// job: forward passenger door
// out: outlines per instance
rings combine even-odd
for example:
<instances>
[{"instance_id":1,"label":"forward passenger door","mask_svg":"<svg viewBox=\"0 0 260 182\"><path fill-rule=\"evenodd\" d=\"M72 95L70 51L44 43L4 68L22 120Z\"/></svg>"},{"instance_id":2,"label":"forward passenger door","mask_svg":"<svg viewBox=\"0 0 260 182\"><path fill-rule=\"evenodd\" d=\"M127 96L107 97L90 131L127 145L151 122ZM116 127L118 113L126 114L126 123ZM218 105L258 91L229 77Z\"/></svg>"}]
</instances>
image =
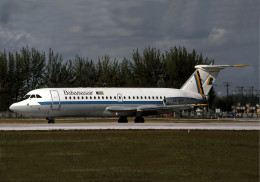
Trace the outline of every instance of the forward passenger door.
<instances>
[{"instance_id":1,"label":"forward passenger door","mask_svg":"<svg viewBox=\"0 0 260 182\"><path fill-rule=\"evenodd\" d=\"M54 110L59 110L60 108L60 99L59 94L57 90L51 90L50 92L52 100L51 109Z\"/></svg>"}]
</instances>

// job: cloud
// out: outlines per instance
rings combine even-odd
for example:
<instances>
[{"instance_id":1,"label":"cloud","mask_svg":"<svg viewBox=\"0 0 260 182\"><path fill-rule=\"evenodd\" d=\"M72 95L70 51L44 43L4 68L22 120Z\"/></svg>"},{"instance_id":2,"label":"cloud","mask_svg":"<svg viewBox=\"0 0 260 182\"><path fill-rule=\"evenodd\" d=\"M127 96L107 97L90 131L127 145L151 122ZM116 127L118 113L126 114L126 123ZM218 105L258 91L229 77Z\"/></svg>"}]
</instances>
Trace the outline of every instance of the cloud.
<instances>
[{"instance_id":1,"label":"cloud","mask_svg":"<svg viewBox=\"0 0 260 182\"><path fill-rule=\"evenodd\" d=\"M5 1L2 5L0 9L0 22L4 24L7 24L9 21L13 13L15 13L18 8L17 4L16 4L12 1L10 0L11 1L6 0L8 1Z\"/></svg>"},{"instance_id":2,"label":"cloud","mask_svg":"<svg viewBox=\"0 0 260 182\"><path fill-rule=\"evenodd\" d=\"M207 43L210 45L219 46L223 45L227 40L229 32L229 31L223 28L213 28L210 34L207 39Z\"/></svg>"},{"instance_id":3,"label":"cloud","mask_svg":"<svg viewBox=\"0 0 260 182\"><path fill-rule=\"evenodd\" d=\"M2 47L1 51L2 50L5 49L12 51L19 50L21 47L29 45L31 47L41 45L44 46L40 48L42 48L46 45L46 41L34 36L31 34L27 32L25 32L21 30L9 29L1 27L0 28L0 47Z\"/></svg>"},{"instance_id":4,"label":"cloud","mask_svg":"<svg viewBox=\"0 0 260 182\"><path fill-rule=\"evenodd\" d=\"M31 0L6 0L0 2L0 49L18 49L22 46L34 47L37 49L47 50L51 48L63 55L65 59L72 58L76 55L93 59L108 54L113 57L118 58L126 57L130 59L133 48L143 48L150 45L160 49L162 51L167 50L172 46L184 46L189 50L194 49L206 56L215 59L216 64L226 64L247 63L253 65L249 75L242 71L239 73L245 78L249 80L259 79L252 76L259 68L258 52L259 52L258 39L260 4L258 0L250 0L246 1L242 0L231 1L221 0L216 1L200 0L189 1L177 0L134 0L124 1L118 0L102 1L69 0L57 1L47 0L43 1ZM226 78L230 78L235 85L235 75L228 72Z\"/></svg>"}]
</instances>

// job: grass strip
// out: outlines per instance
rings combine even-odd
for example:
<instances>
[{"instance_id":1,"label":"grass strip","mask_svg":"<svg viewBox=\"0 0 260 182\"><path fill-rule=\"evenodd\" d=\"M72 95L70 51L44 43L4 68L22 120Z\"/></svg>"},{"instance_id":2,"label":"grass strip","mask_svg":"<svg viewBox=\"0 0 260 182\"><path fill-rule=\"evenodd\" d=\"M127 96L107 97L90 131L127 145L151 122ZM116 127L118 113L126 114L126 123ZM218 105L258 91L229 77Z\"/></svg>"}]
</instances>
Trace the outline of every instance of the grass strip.
<instances>
[{"instance_id":1,"label":"grass strip","mask_svg":"<svg viewBox=\"0 0 260 182\"><path fill-rule=\"evenodd\" d=\"M92 131L10 131L0 131L0 181L93 181L122 181L126 182L141 181L190 181L197 182L210 181L251 182L259 180L259 131L193 131L189 132L185 131L162 130L115 130L103 131L96 130Z\"/></svg>"}]
</instances>

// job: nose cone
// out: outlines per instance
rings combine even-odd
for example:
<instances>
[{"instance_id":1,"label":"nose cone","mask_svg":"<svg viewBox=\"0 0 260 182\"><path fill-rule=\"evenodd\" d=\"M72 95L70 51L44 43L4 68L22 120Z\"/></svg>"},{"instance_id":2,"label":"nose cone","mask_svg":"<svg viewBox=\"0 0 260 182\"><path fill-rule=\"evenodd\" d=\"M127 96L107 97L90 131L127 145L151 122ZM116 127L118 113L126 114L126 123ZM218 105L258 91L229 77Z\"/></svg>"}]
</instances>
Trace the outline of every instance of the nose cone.
<instances>
[{"instance_id":1,"label":"nose cone","mask_svg":"<svg viewBox=\"0 0 260 182\"><path fill-rule=\"evenodd\" d=\"M15 104L12 104L9 108L10 111L15 112L15 107L16 109Z\"/></svg>"},{"instance_id":2,"label":"nose cone","mask_svg":"<svg viewBox=\"0 0 260 182\"><path fill-rule=\"evenodd\" d=\"M17 112L20 113L23 109L23 107L17 103L12 104L9 108L9 110L13 112Z\"/></svg>"}]
</instances>

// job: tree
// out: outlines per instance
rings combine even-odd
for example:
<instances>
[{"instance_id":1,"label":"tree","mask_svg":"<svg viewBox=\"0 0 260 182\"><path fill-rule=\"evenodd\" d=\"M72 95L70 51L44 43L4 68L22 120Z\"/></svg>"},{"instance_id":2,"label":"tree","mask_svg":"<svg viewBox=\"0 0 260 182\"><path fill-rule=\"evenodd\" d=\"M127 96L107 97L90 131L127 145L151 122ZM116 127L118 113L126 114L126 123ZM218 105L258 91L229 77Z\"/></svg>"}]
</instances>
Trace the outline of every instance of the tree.
<instances>
[{"instance_id":1,"label":"tree","mask_svg":"<svg viewBox=\"0 0 260 182\"><path fill-rule=\"evenodd\" d=\"M31 54L31 74L30 89L34 89L42 87L44 84L44 77L45 67L46 61L45 54L43 51L42 53L33 48L32 47Z\"/></svg>"},{"instance_id":2,"label":"tree","mask_svg":"<svg viewBox=\"0 0 260 182\"><path fill-rule=\"evenodd\" d=\"M130 60L129 60L125 58L124 58L119 65L119 71L118 75L119 79L119 86L124 87L131 87L135 86L134 78L132 69L131 68L131 64Z\"/></svg>"},{"instance_id":3,"label":"tree","mask_svg":"<svg viewBox=\"0 0 260 182\"><path fill-rule=\"evenodd\" d=\"M188 53L185 47L178 47L174 46L176 47L171 48L169 52L167 51L166 50L164 68L165 72L164 76L164 80L166 87L180 88L195 70L195 65L202 64L209 64L214 62L214 60L211 60L207 58L203 58L202 54L198 55L194 49L191 53Z\"/></svg>"},{"instance_id":4,"label":"tree","mask_svg":"<svg viewBox=\"0 0 260 182\"><path fill-rule=\"evenodd\" d=\"M5 50L2 52L0 52L0 111L6 110L8 108L9 98L8 99L9 92L7 87L8 69L8 63L7 54Z\"/></svg>"},{"instance_id":5,"label":"tree","mask_svg":"<svg viewBox=\"0 0 260 182\"><path fill-rule=\"evenodd\" d=\"M49 54L48 58L49 58L47 65L45 69L45 86L48 87L61 87L64 85L64 81L63 81L61 76L62 74L62 64L63 60L62 56L58 54L59 53L54 54L53 50L49 49Z\"/></svg>"},{"instance_id":6,"label":"tree","mask_svg":"<svg viewBox=\"0 0 260 182\"><path fill-rule=\"evenodd\" d=\"M148 47L144 49L142 54L140 54L138 49L134 50L132 54L133 59L133 63L131 64L131 68L132 68L136 86L147 87L157 87L161 76L163 73L163 66L164 62L163 57L159 49Z\"/></svg>"},{"instance_id":7,"label":"tree","mask_svg":"<svg viewBox=\"0 0 260 182\"><path fill-rule=\"evenodd\" d=\"M97 80L96 75L95 65L94 64L92 60L91 61L83 59L78 56L77 55L73 63L73 69L75 77L74 80L73 86L80 87L89 87L94 86Z\"/></svg>"}]
</instances>

